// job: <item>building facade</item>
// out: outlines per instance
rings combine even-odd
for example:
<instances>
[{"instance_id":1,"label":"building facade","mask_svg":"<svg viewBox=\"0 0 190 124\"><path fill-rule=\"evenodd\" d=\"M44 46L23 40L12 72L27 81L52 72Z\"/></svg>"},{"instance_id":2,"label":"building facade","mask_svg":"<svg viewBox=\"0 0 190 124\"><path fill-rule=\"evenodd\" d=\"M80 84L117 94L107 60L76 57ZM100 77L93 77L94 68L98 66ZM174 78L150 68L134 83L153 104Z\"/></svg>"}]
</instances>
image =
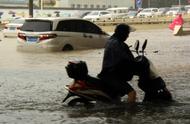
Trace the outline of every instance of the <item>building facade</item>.
<instances>
[{"instance_id":1,"label":"building facade","mask_svg":"<svg viewBox=\"0 0 190 124\"><path fill-rule=\"evenodd\" d=\"M188 5L190 1L188 0L142 0L142 8L157 7L157 8L164 7L169 7L179 5L179 4L184 5Z\"/></svg>"},{"instance_id":2,"label":"building facade","mask_svg":"<svg viewBox=\"0 0 190 124\"><path fill-rule=\"evenodd\" d=\"M170 7L175 5L179 5L179 1L181 5L186 5L190 4L190 0L34 0L33 1L36 6L41 6L41 1L43 1L43 6L45 7L49 6L54 7L76 9L104 9L114 7L122 7L137 8L137 4L139 1L143 4L141 5L139 5L143 8L154 7L160 8L158 7ZM28 6L28 1L30 0L0 0L0 5L15 6Z\"/></svg>"},{"instance_id":3,"label":"building facade","mask_svg":"<svg viewBox=\"0 0 190 124\"><path fill-rule=\"evenodd\" d=\"M29 2L29 0L0 0L0 5L3 6L19 6L17 7L22 6L23 6L27 7ZM34 5L37 6L41 6L41 1L42 1L44 6L54 6L56 2L56 0L33 0Z\"/></svg>"},{"instance_id":4,"label":"building facade","mask_svg":"<svg viewBox=\"0 0 190 124\"><path fill-rule=\"evenodd\" d=\"M56 0L56 7L72 8L81 9L81 8L88 9L104 9L114 7L124 7L135 8L135 0Z\"/></svg>"},{"instance_id":5,"label":"building facade","mask_svg":"<svg viewBox=\"0 0 190 124\"><path fill-rule=\"evenodd\" d=\"M0 6L27 6L28 4L28 0L27 1L25 0L0 0Z\"/></svg>"},{"instance_id":6,"label":"building facade","mask_svg":"<svg viewBox=\"0 0 190 124\"><path fill-rule=\"evenodd\" d=\"M28 3L28 1L26 0L0 0L0 4L21 4Z\"/></svg>"}]
</instances>

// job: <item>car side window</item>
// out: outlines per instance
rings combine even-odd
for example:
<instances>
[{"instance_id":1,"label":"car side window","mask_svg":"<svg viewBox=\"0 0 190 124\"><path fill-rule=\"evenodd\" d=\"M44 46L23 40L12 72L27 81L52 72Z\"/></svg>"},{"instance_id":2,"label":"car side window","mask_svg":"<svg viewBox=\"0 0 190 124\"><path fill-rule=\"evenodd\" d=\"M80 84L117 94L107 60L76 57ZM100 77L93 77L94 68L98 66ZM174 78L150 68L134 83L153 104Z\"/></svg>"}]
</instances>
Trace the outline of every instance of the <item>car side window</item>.
<instances>
[{"instance_id":1,"label":"car side window","mask_svg":"<svg viewBox=\"0 0 190 124\"><path fill-rule=\"evenodd\" d=\"M155 12L159 11L157 9L153 9L154 13Z\"/></svg>"},{"instance_id":2,"label":"car side window","mask_svg":"<svg viewBox=\"0 0 190 124\"><path fill-rule=\"evenodd\" d=\"M74 23L74 22L66 20L64 21L60 21L57 26L56 31L62 31L73 32L74 31L75 33L76 29Z\"/></svg>"},{"instance_id":3,"label":"car side window","mask_svg":"<svg viewBox=\"0 0 190 124\"><path fill-rule=\"evenodd\" d=\"M60 31L75 32L80 32L89 33L102 34L102 32L100 28L94 24L90 22L86 21L78 20L63 20L65 21L60 21L57 26L56 31Z\"/></svg>"},{"instance_id":4,"label":"car side window","mask_svg":"<svg viewBox=\"0 0 190 124\"><path fill-rule=\"evenodd\" d=\"M102 15L110 14L108 12L101 12L101 16Z\"/></svg>"},{"instance_id":5,"label":"car side window","mask_svg":"<svg viewBox=\"0 0 190 124\"><path fill-rule=\"evenodd\" d=\"M100 28L94 24L90 22L86 21L79 21L75 24L77 24L77 29L81 30L80 31L80 32L89 33L102 34L102 32Z\"/></svg>"}]
</instances>

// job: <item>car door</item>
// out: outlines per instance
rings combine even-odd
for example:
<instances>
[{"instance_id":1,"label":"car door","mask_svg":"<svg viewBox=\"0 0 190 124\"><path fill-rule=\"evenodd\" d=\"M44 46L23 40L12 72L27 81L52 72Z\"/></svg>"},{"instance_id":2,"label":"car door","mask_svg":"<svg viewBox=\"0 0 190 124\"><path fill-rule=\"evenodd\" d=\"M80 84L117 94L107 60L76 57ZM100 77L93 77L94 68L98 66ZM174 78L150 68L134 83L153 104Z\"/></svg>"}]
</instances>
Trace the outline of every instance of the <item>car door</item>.
<instances>
[{"instance_id":1,"label":"car door","mask_svg":"<svg viewBox=\"0 0 190 124\"><path fill-rule=\"evenodd\" d=\"M78 23L80 31L82 35L85 39L86 43L86 46L87 44L89 48L103 48L108 37L108 35L107 35L103 32L102 31L98 26L91 22L87 21L84 21L82 20Z\"/></svg>"},{"instance_id":2,"label":"car door","mask_svg":"<svg viewBox=\"0 0 190 124\"><path fill-rule=\"evenodd\" d=\"M59 22L56 30L59 37L58 36L58 40L60 44L60 46L64 47L66 45L70 45L75 49L84 49L88 47L88 41L84 34L79 31L82 29L79 29L78 20L74 20L70 19L72 20L68 19L70 20L64 20Z\"/></svg>"},{"instance_id":3,"label":"car door","mask_svg":"<svg viewBox=\"0 0 190 124\"><path fill-rule=\"evenodd\" d=\"M64 45L70 45L75 49L83 49L96 48L100 48L104 47L106 41L108 37L109 36L104 33L103 33L99 27L93 23L89 21L77 19L70 19L68 20L64 20L59 22L56 30L59 37L58 38L59 43L60 41L60 46L64 47Z\"/></svg>"}]
</instances>

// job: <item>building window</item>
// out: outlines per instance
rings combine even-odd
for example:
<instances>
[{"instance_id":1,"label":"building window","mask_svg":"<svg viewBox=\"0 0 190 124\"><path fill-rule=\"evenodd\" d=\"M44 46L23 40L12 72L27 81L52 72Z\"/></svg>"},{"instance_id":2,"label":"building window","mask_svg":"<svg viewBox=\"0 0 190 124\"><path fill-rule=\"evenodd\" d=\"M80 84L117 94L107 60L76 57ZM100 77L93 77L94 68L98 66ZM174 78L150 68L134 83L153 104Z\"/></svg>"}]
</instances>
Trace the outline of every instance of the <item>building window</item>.
<instances>
[{"instance_id":1,"label":"building window","mask_svg":"<svg viewBox=\"0 0 190 124\"><path fill-rule=\"evenodd\" d=\"M102 8L106 8L106 5L102 5Z\"/></svg>"},{"instance_id":2,"label":"building window","mask_svg":"<svg viewBox=\"0 0 190 124\"><path fill-rule=\"evenodd\" d=\"M86 4L85 3L84 8L88 8L88 5Z\"/></svg>"},{"instance_id":3,"label":"building window","mask_svg":"<svg viewBox=\"0 0 190 124\"><path fill-rule=\"evenodd\" d=\"M92 8L94 8L94 5L92 4L89 6Z\"/></svg>"},{"instance_id":4,"label":"building window","mask_svg":"<svg viewBox=\"0 0 190 124\"><path fill-rule=\"evenodd\" d=\"M82 6L79 4L77 4L77 8L80 8Z\"/></svg>"},{"instance_id":5,"label":"building window","mask_svg":"<svg viewBox=\"0 0 190 124\"><path fill-rule=\"evenodd\" d=\"M96 5L96 8L100 8L100 5Z\"/></svg>"},{"instance_id":6,"label":"building window","mask_svg":"<svg viewBox=\"0 0 190 124\"><path fill-rule=\"evenodd\" d=\"M71 8L75 8L75 4L73 4L72 3Z\"/></svg>"}]
</instances>

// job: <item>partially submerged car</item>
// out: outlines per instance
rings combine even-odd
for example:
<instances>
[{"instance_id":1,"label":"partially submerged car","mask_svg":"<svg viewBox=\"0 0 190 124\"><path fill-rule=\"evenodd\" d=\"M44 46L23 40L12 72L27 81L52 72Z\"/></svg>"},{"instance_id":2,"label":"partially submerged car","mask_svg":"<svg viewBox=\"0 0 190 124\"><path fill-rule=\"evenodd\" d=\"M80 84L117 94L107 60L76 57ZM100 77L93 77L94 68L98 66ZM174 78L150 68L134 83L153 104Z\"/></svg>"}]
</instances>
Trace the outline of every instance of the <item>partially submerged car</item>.
<instances>
[{"instance_id":1,"label":"partially submerged car","mask_svg":"<svg viewBox=\"0 0 190 124\"><path fill-rule=\"evenodd\" d=\"M65 18L32 18L30 19L26 19L25 22L22 27L18 34L18 42L17 49L20 50L32 51L39 50L62 51L69 50L90 49L99 48L103 48L109 36L108 34L103 31L102 30L102 29L92 22L83 19Z\"/></svg>"}]
</instances>

